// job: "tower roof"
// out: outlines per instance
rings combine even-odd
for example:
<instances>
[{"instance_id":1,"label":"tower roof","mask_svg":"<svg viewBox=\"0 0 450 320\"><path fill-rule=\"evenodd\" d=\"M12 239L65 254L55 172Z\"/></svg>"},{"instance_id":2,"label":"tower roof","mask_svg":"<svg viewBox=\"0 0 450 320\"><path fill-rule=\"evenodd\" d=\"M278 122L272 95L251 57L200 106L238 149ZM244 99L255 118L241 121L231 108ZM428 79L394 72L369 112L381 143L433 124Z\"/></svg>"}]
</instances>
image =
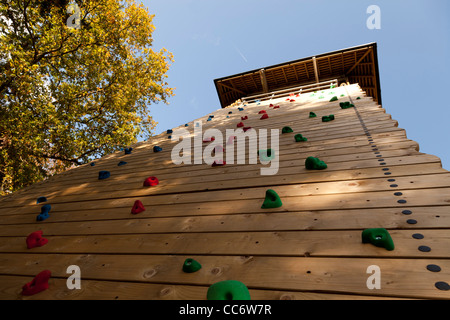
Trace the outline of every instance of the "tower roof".
<instances>
[{"instance_id":1,"label":"tower roof","mask_svg":"<svg viewBox=\"0 0 450 320\"><path fill-rule=\"evenodd\" d=\"M377 43L374 42L354 47L348 48L269 66L249 71L216 79L214 81L220 103L223 108L228 106L236 101L250 96L267 97L282 90L291 89L308 85L312 85L326 81L337 80L338 86L342 83L358 83L361 88L381 106L381 93L378 64L377 49Z\"/></svg>"}]
</instances>

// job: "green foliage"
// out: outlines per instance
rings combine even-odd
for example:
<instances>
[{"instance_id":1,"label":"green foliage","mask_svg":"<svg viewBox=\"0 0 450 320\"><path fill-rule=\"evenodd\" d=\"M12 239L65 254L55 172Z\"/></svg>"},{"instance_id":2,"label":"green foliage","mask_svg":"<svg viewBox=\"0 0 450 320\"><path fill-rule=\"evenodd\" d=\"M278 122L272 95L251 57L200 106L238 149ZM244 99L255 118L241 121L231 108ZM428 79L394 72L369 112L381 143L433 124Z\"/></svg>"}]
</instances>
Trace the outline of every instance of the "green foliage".
<instances>
[{"instance_id":1,"label":"green foliage","mask_svg":"<svg viewBox=\"0 0 450 320\"><path fill-rule=\"evenodd\" d=\"M89 162L94 158L107 154L136 142L139 136L147 140L156 124L150 115L148 105L152 103L167 102L167 98L174 94L166 81L168 68L173 60L173 55L164 48L159 51L152 50L153 17L146 8L132 0L121 1L115 0L76 1L79 11L78 29L73 22L74 11L68 11L69 1L65 0L30 1L18 0L0 2L0 194L16 190L71 167Z\"/></svg>"}]
</instances>

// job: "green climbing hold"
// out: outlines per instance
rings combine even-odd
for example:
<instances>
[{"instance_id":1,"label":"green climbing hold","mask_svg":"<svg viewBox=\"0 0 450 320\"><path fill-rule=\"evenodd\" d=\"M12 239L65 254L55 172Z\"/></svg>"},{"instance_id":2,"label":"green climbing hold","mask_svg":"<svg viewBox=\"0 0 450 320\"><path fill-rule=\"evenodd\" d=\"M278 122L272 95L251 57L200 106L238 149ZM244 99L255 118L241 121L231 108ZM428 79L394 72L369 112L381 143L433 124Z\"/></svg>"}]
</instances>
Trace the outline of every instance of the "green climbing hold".
<instances>
[{"instance_id":1,"label":"green climbing hold","mask_svg":"<svg viewBox=\"0 0 450 320\"><path fill-rule=\"evenodd\" d=\"M338 99L338 97L337 96L333 96L329 101L330 102L337 101Z\"/></svg>"},{"instance_id":2,"label":"green climbing hold","mask_svg":"<svg viewBox=\"0 0 450 320\"><path fill-rule=\"evenodd\" d=\"M340 97L344 97L346 95L342 94L341 93Z\"/></svg>"},{"instance_id":3,"label":"green climbing hold","mask_svg":"<svg viewBox=\"0 0 450 320\"><path fill-rule=\"evenodd\" d=\"M262 209L273 208L277 208L282 206L282 202L278 194L273 190L271 189L267 189L265 199L261 207Z\"/></svg>"},{"instance_id":4,"label":"green climbing hold","mask_svg":"<svg viewBox=\"0 0 450 320\"><path fill-rule=\"evenodd\" d=\"M322 117L322 122L328 122L334 120L334 116L332 113L331 115L325 116Z\"/></svg>"},{"instance_id":5,"label":"green climbing hold","mask_svg":"<svg viewBox=\"0 0 450 320\"><path fill-rule=\"evenodd\" d=\"M242 282L235 280L226 280L215 283L208 288L207 295L207 300L251 300L250 294L248 288Z\"/></svg>"},{"instance_id":6,"label":"green climbing hold","mask_svg":"<svg viewBox=\"0 0 450 320\"><path fill-rule=\"evenodd\" d=\"M200 263L195 260L191 258L189 258L184 261L182 269L185 273L192 273L197 271L201 269L202 267Z\"/></svg>"},{"instance_id":7,"label":"green climbing hold","mask_svg":"<svg viewBox=\"0 0 450 320\"><path fill-rule=\"evenodd\" d=\"M306 159L305 164L306 169L311 170L319 170L326 169L327 167L326 163L317 158L311 156Z\"/></svg>"},{"instance_id":8,"label":"green climbing hold","mask_svg":"<svg viewBox=\"0 0 450 320\"><path fill-rule=\"evenodd\" d=\"M310 112L309 114L309 118L312 118L317 116L314 112Z\"/></svg>"},{"instance_id":9,"label":"green climbing hold","mask_svg":"<svg viewBox=\"0 0 450 320\"><path fill-rule=\"evenodd\" d=\"M292 133L293 131L293 129L291 127L287 126L286 126L282 128L282 133Z\"/></svg>"},{"instance_id":10,"label":"green climbing hold","mask_svg":"<svg viewBox=\"0 0 450 320\"><path fill-rule=\"evenodd\" d=\"M355 106L348 101L345 102L340 102L340 105L341 109L345 109L350 108Z\"/></svg>"},{"instance_id":11,"label":"green climbing hold","mask_svg":"<svg viewBox=\"0 0 450 320\"><path fill-rule=\"evenodd\" d=\"M360 97L355 98L358 100L359 100L362 98Z\"/></svg>"},{"instance_id":12,"label":"green climbing hold","mask_svg":"<svg viewBox=\"0 0 450 320\"><path fill-rule=\"evenodd\" d=\"M367 229L363 230L362 235L362 242L365 243L370 243L378 247L383 247L388 250L390 251L394 250L394 244L392 239L389 233L386 229L382 228L369 228L371 229Z\"/></svg>"},{"instance_id":13,"label":"green climbing hold","mask_svg":"<svg viewBox=\"0 0 450 320\"><path fill-rule=\"evenodd\" d=\"M294 137L295 141L298 142L307 141L307 138L303 137L302 134L296 134Z\"/></svg>"},{"instance_id":14,"label":"green climbing hold","mask_svg":"<svg viewBox=\"0 0 450 320\"><path fill-rule=\"evenodd\" d=\"M275 151L272 149L269 149L265 150L258 150L258 154L261 161L269 161L275 158Z\"/></svg>"}]
</instances>

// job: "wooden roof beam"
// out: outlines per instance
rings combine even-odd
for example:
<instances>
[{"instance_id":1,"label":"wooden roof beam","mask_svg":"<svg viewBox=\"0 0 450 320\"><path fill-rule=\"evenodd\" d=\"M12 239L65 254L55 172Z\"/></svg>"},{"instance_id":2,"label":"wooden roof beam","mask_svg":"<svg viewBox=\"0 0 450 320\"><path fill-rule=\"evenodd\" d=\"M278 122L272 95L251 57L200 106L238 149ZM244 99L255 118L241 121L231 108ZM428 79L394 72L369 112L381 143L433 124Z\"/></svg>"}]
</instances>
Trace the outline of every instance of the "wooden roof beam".
<instances>
[{"instance_id":1,"label":"wooden roof beam","mask_svg":"<svg viewBox=\"0 0 450 320\"><path fill-rule=\"evenodd\" d=\"M372 52L372 47L370 47L361 58L357 61L355 63L345 74L346 76L354 70L359 64L368 54Z\"/></svg>"},{"instance_id":2,"label":"wooden roof beam","mask_svg":"<svg viewBox=\"0 0 450 320\"><path fill-rule=\"evenodd\" d=\"M263 89L263 92L266 93L268 92L268 86L266 77L265 72L265 70L264 69L260 69L260 76Z\"/></svg>"},{"instance_id":3,"label":"wooden roof beam","mask_svg":"<svg viewBox=\"0 0 450 320\"><path fill-rule=\"evenodd\" d=\"M246 92L239 90L230 86L226 85L221 82L219 82L217 83L224 87L240 93L245 95L246 93Z\"/></svg>"},{"instance_id":4,"label":"wooden roof beam","mask_svg":"<svg viewBox=\"0 0 450 320\"><path fill-rule=\"evenodd\" d=\"M312 58L314 69L315 78L317 83L319 83L319 77L318 73L317 60L315 56L313 57Z\"/></svg>"}]
</instances>

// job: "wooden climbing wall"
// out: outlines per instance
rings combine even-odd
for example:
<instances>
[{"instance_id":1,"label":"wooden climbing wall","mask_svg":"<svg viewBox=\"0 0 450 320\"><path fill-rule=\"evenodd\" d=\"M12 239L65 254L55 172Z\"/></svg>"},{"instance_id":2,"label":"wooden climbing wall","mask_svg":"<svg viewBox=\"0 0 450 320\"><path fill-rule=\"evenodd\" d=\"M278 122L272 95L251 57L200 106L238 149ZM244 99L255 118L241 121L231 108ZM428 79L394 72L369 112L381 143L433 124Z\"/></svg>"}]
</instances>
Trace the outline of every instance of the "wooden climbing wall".
<instances>
[{"instance_id":1,"label":"wooden climbing wall","mask_svg":"<svg viewBox=\"0 0 450 320\"><path fill-rule=\"evenodd\" d=\"M201 118L204 129L234 129L246 114L249 119L242 122L254 129L280 129L289 125L295 132L279 135L279 169L276 175L261 175L262 164L229 164L215 168L207 164L176 165L171 162L171 152L176 143L164 133L134 146L131 155L118 152L95 161L95 166L85 165L51 178L0 200L0 299L185 299L204 300L209 286L221 280L239 280L249 288L252 299L450 299L450 265L450 206L450 173L442 168L439 157L420 153L418 144L408 139L405 130L355 84L310 94L271 101L277 108L255 102L245 106L243 112L236 107L218 110ZM361 232L367 228L387 228L396 248L392 251L361 242ZM21 296L21 287L45 268L52 272L48 289L33 296ZM282 208L261 209L267 188L275 190L282 200ZM69 289L66 284L70 265L79 266L81 273L81 289ZM27 250L26 235L41 229L48 244ZM306 170L304 163L308 156L318 157L329 166L324 170ZM37 204L36 199L44 195L51 207L48 219L39 222L35 219L44 203ZM380 288L368 288L369 266L379 267ZM186 258L196 259L203 267L195 273L184 273L181 268ZM130 213L135 200L140 200L147 210L135 215ZM160 185L145 188L142 183L148 176L157 176ZM105 169L112 174L108 179L98 181L98 172ZM341 101L351 101L356 108L340 109ZM194 121L175 129L195 130ZM307 142L294 142L296 132L307 138ZM322 122L321 116L334 114L334 121ZM261 121L259 110L266 110L269 118ZM154 145L162 146L162 152L152 152ZM311 111L317 114L317 118L308 118ZM336 94L338 101L328 102ZM119 161L126 161L126 165L118 166Z\"/></svg>"}]
</instances>

